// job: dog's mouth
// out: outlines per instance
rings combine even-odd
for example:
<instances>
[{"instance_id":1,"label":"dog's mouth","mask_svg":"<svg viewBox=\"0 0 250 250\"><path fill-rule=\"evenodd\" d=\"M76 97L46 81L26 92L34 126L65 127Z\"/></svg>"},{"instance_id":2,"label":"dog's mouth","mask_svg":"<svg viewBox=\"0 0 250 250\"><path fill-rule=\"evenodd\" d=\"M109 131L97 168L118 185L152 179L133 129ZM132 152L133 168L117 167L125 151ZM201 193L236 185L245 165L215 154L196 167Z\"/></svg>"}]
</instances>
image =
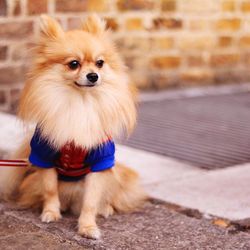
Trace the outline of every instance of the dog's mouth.
<instances>
[{"instance_id":1,"label":"dog's mouth","mask_svg":"<svg viewBox=\"0 0 250 250\"><path fill-rule=\"evenodd\" d=\"M75 81L74 80L74 84L77 86L82 88L83 87L93 87L97 85L94 83L90 83L90 82L85 85L82 85L78 83Z\"/></svg>"}]
</instances>

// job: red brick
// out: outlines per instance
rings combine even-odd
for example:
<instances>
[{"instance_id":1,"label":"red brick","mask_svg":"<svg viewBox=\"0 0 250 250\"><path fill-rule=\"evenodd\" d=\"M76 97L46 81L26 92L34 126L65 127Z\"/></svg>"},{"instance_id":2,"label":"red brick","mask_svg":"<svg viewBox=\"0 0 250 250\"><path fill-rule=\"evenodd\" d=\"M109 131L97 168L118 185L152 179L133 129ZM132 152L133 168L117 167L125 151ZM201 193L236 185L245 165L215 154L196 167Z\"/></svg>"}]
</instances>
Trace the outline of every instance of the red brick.
<instances>
[{"instance_id":1,"label":"red brick","mask_svg":"<svg viewBox=\"0 0 250 250\"><path fill-rule=\"evenodd\" d=\"M222 10L225 11L231 12L235 11L235 1L233 0L224 0L222 3Z\"/></svg>"},{"instance_id":2,"label":"red brick","mask_svg":"<svg viewBox=\"0 0 250 250\"><path fill-rule=\"evenodd\" d=\"M143 24L141 18L129 18L128 20L127 18L125 25L127 30L131 30L129 31L136 30L142 30L143 28Z\"/></svg>"},{"instance_id":3,"label":"red brick","mask_svg":"<svg viewBox=\"0 0 250 250\"><path fill-rule=\"evenodd\" d=\"M198 68L189 68L181 73L181 77L182 81L189 82L197 85L198 84L207 84L212 82L213 78L213 73L209 70Z\"/></svg>"},{"instance_id":4,"label":"red brick","mask_svg":"<svg viewBox=\"0 0 250 250\"><path fill-rule=\"evenodd\" d=\"M164 73L166 74L152 73L154 74L150 74L148 78L149 78L148 83L149 81L148 87L151 89L159 90L166 89L172 89L178 87L180 83L178 75L168 74Z\"/></svg>"},{"instance_id":5,"label":"red brick","mask_svg":"<svg viewBox=\"0 0 250 250\"><path fill-rule=\"evenodd\" d=\"M24 81L25 77L25 70L23 66L17 67L13 67L9 66L7 67L1 67L0 70L0 83L4 85L7 85L21 83Z\"/></svg>"},{"instance_id":6,"label":"red brick","mask_svg":"<svg viewBox=\"0 0 250 250\"><path fill-rule=\"evenodd\" d=\"M199 67L207 64L206 58L204 58L200 53L196 53L198 54L189 55L188 54L186 58L188 66L195 67Z\"/></svg>"},{"instance_id":7,"label":"red brick","mask_svg":"<svg viewBox=\"0 0 250 250\"><path fill-rule=\"evenodd\" d=\"M233 53L235 54L218 54L212 55L211 60L211 66L216 67L221 67L228 66L237 65L237 64L240 60L240 56L241 55Z\"/></svg>"},{"instance_id":8,"label":"red brick","mask_svg":"<svg viewBox=\"0 0 250 250\"><path fill-rule=\"evenodd\" d=\"M207 50L213 48L214 44L214 40L212 36L201 36L189 35L191 34L187 35L189 36L183 35L178 44L179 44L179 48L185 51L188 51L192 49L203 51L201 50Z\"/></svg>"},{"instance_id":9,"label":"red brick","mask_svg":"<svg viewBox=\"0 0 250 250\"><path fill-rule=\"evenodd\" d=\"M116 19L114 18L105 18L106 24L106 26L107 28L112 30L115 31L119 30L119 25Z\"/></svg>"},{"instance_id":10,"label":"red brick","mask_svg":"<svg viewBox=\"0 0 250 250\"><path fill-rule=\"evenodd\" d=\"M56 0L56 11L61 12L81 12L85 11L96 12L102 12L109 11L110 7L110 5L109 1L105 0Z\"/></svg>"},{"instance_id":11,"label":"red brick","mask_svg":"<svg viewBox=\"0 0 250 250\"><path fill-rule=\"evenodd\" d=\"M192 13L201 15L202 14L211 14L219 10L218 8L219 6L218 2L220 2L220 0L180 0L178 2L180 10L182 11L184 15L187 14Z\"/></svg>"},{"instance_id":12,"label":"red brick","mask_svg":"<svg viewBox=\"0 0 250 250\"><path fill-rule=\"evenodd\" d=\"M12 10L12 14L15 16L17 16L21 14L21 0L16 0L15 2L14 0L14 5Z\"/></svg>"},{"instance_id":13,"label":"red brick","mask_svg":"<svg viewBox=\"0 0 250 250\"><path fill-rule=\"evenodd\" d=\"M68 19L68 29L79 29L81 27L82 23L82 18L77 17L73 17ZM103 19L106 21L106 27L114 31L117 31L119 29L119 25L116 19L114 18L110 18L108 17Z\"/></svg>"},{"instance_id":14,"label":"red brick","mask_svg":"<svg viewBox=\"0 0 250 250\"><path fill-rule=\"evenodd\" d=\"M244 1L241 6L241 10L244 12L250 12L250 2L248 1Z\"/></svg>"},{"instance_id":15,"label":"red brick","mask_svg":"<svg viewBox=\"0 0 250 250\"><path fill-rule=\"evenodd\" d=\"M216 27L218 30L222 30L235 31L240 29L241 25L241 20L238 18L233 18L229 19L222 19L217 21L216 23Z\"/></svg>"},{"instance_id":16,"label":"red brick","mask_svg":"<svg viewBox=\"0 0 250 250\"><path fill-rule=\"evenodd\" d=\"M249 49L250 45L250 36L248 35L249 36L244 36L240 38L239 43L240 46L243 47L248 47Z\"/></svg>"},{"instance_id":17,"label":"red brick","mask_svg":"<svg viewBox=\"0 0 250 250\"><path fill-rule=\"evenodd\" d=\"M168 49L173 48L174 44L174 39L171 37L153 37L152 40L152 48L153 50L158 49L162 50L163 49Z\"/></svg>"},{"instance_id":18,"label":"red brick","mask_svg":"<svg viewBox=\"0 0 250 250\"><path fill-rule=\"evenodd\" d=\"M139 70L147 68L148 64L148 62L147 58L146 58L139 56L126 56L126 55L125 53L124 57L126 65L132 70L136 71L137 69Z\"/></svg>"},{"instance_id":19,"label":"red brick","mask_svg":"<svg viewBox=\"0 0 250 250\"><path fill-rule=\"evenodd\" d=\"M47 4L48 6L47 0L29 0L28 3L28 14L31 15L35 15L43 13L46 13L48 11Z\"/></svg>"},{"instance_id":20,"label":"red brick","mask_svg":"<svg viewBox=\"0 0 250 250\"><path fill-rule=\"evenodd\" d=\"M245 66L247 66L248 70L249 69L250 63L250 52L245 52L242 56L242 60Z\"/></svg>"},{"instance_id":21,"label":"red brick","mask_svg":"<svg viewBox=\"0 0 250 250\"><path fill-rule=\"evenodd\" d=\"M157 29L165 28L170 29L178 29L182 28L182 20L174 18L157 18L153 20L154 28Z\"/></svg>"},{"instance_id":22,"label":"red brick","mask_svg":"<svg viewBox=\"0 0 250 250\"><path fill-rule=\"evenodd\" d=\"M0 16L5 16L7 13L7 5L6 0L0 0Z\"/></svg>"},{"instance_id":23,"label":"red brick","mask_svg":"<svg viewBox=\"0 0 250 250\"><path fill-rule=\"evenodd\" d=\"M29 62L32 56L31 49L33 46L34 48L34 44L30 43L20 43L16 44L13 44L12 46L11 55L11 59L14 61L20 60L24 60L25 62Z\"/></svg>"},{"instance_id":24,"label":"red brick","mask_svg":"<svg viewBox=\"0 0 250 250\"><path fill-rule=\"evenodd\" d=\"M0 35L1 39L26 39L32 35L33 33L33 23L31 22L17 22L12 22L1 23L0 26Z\"/></svg>"},{"instance_id":25,"label":"red brick","mask_svg":"<svg viewBox=\"0 0 250 250\"><path fill-rule=\"evenodd\" d=\"M13 88L15 89L11 89L10 94L11 99L10 97L11 102L10 105L11 111L12 113L16 113L17 111L18 106L21 92L21 89L19 88Z\"/></svg>"},{"instance_id":26,"label":"red brick","mask_svg":"<svg viewBox=\"0 0 250 250\"><path fill-rule=\"evenodd\" d=\"M2 105L6 103L7 101L7 99L6 94L7 94L5 90L0 90L0 104Z\"/></svg>"},{"instance_id":27,"label":"red brick","mask_svg":"<svg viewBox=\"0 0 250 250\"><path fill-rule=\"evenodd\" d=\"M13 0L8 2L12 2L11 3L9 6L8 11L11 16L17 16L21 14L21 1L23 0Z\"/></svg>"},{"instance_id":28,"label":"red brick","mask_svg":"<svg viewBox=\"0 0 250 250\"><path fill-rule=\"evenodd\" d=\"M161 8L162 10L167 12L171 12L176 10L176 0L161 0Z\"/></svg>"},{"instance_id":29,"label":"red brick","mask_svg":"<svg viewBox=\"0 0 250 250\"><path fill-rule=\"evenodd\" d=\"M245 82L249 81L249 70L242 70L234 69L234 67L230 67L232 68L228 68L214 71L215 75L214 82L217 84L233 83L233 84L241 82Z\"/></svg>"},{"instance_id":30,"label":"red brick","mask_svg":"<svg viewBox=\"0 0 250 250\"><path fill-rule=\"evenodd\" d=\"M7 56L7 52L8 48L7 46L0 46L0 60L5 60Z\"/></svg>"},{"instance_id":31,"label":"red brick","mask_svg":"<svg viewBox=\"0 0 250 250\"><path fill-rule=\"evenodd\" d=\"M156 69L168 69L177 68L179 67L181 62L181 58L177 56L158 56L160 57L156 57L152 58L151 63L152 67Z\"/></svg>"},{"instance_id":32,"label":"red brick","mask_svg":"<svg viewBox=\"0 0 250 250\"><path fill-rule=\"evenodd\" d=\"M61 12L78 12L87 11L87 8L88 0L56 0L56 11Z\"/></svg>"},{"instance_id":33,"label":"red brick","mask_svg":"<svg viewBox=\"0 0 250 250\"><path fill-rule=\"evenodd\" d=\"M219 40L218 43L219 47L228 47L232 45L233 38L229 36L221 36L220 38L219 36Z\"/></svg>"},{"instance_id":34,"label":"red brick","mask_svg":"<svg viewBox=\"0 0 250 250\"><path fill-rule=\"evenodd\" d=\"M87 3L87 7L88 11L100 12L104 12L109 10L110 8L110 6L109 1L105 0L88 0Z\"/></svg>"},{"instance_id":35,"label":"red brick","mask_svg":"<svg viewBox=\"0 0 250 250\"><path fill-rule=\"evenodd\" d=\"M135 10L152 10L154 8L156 1L150 0L118 0L117 5L117 6L120 11Z\"/></svg>"},{"instance_id":36,"label":"red brick","mask_svg":"<svg viewBox=\"0 0 250 250\"><path fill-rule=\"evenodd\" d=\"M210 22L206 19L196 18L195 19L191 19L188 23L189 23L189 28L191 31L191 33L194 29L194 31L198 31L207 30L209 27Z\"/></svg>"},{"instance_id":37,"label":"red brick","mask_svg":"<svg viewBox=\"0 0 250 250\"><path fill-rule=\"evenodd\" d=\"M127 54L132 51L134 52L138 52L147 51L150 49L150 43L149 39L145 39L144 37L130 36L125 36L127 37L123 37L116 40L117 45L119 46L120 50L127 52L125 53Z\"/></svg>"}]
</instances>

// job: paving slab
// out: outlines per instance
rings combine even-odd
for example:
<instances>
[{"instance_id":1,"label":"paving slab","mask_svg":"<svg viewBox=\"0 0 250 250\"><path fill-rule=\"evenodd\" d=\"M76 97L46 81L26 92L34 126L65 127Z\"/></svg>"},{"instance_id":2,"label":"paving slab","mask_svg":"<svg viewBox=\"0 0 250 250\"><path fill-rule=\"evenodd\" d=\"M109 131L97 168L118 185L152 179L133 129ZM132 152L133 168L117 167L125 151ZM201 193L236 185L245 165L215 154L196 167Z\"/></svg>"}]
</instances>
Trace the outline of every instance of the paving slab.
<instances>
[{"instance_id":1,"label":"paving slab","mask_svg":"<svg viewBox=\"0 0 250 250\"><path fill-rule=\"evenodd\" d=\"M118 160L134 168L140 175L145 188L149 194L153 197L189 208L196 209L206 214L210 214L234 220L240 220L250 218L250 174L250 164L245 164L229 168L210 171L203 170L180 162L173 159L145 151L139 150L121 145L117 145L117 156Z\"/></svg>"},{"instance_id":2,"label":"paving slab","mask_svg":"<svg viewBox=\"0 0 250 250\"><path fill-rule=\"evenodd\" d=\"M145 186L149 186L160 183L169 182L180 182L185 179L191 176L207 172L207 171L181 162L175 159L168 157L163 156L153 153L145 151L122 145L116 144L116 157L117 161L121 162L136 170L140 174L142 182Z\"/></svg>"}]
</instances>

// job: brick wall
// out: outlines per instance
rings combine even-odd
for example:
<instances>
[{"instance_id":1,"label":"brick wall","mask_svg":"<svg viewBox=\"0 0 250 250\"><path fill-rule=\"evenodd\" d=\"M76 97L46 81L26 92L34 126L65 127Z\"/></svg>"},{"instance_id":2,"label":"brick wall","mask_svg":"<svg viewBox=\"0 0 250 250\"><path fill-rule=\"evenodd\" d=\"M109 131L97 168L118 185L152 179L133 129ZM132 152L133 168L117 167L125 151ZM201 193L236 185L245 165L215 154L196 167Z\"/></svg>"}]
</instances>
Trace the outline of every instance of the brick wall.
<instances>
[{"instance_id":1,"label":"brick wall","mask_svg":"<svg viewBox=\"0 0 250 250\"><path fill-rule=\"evenodd\" d=\"M47 13L58 18L65 29L78 27L81 18L90 11L97 12L106 19L109 27L115 31L114 36L128 65L131 69L131 74L137 85L141 88L161 88L249 81L250 77L249 67L250 63L250 0L244 0L104 0L0 0L0 109L9 111L15 108L24 79L24 73L29 63L29 49L38 33L38 14Z\"/></svg>"}]
</instances>

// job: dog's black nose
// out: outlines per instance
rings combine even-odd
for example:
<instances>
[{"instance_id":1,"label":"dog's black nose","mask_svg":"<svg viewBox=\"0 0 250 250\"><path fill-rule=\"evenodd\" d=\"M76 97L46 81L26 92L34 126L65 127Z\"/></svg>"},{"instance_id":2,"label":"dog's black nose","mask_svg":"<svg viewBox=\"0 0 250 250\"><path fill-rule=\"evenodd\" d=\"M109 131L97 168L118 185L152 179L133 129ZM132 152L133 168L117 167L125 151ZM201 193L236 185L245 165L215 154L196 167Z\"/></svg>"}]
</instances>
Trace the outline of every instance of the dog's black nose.
<instances>
[{"instance_id":1,"label":"dog's black nose","mask_svg":"<svg viewBox=\"0 0 250 250\"><path fill-rule=\"evenodd\" d=\"M87 78L91 83L95 83L98 79L98 75L95 73L90 73L86 75Z\"/></svg>"}]
</instances>

